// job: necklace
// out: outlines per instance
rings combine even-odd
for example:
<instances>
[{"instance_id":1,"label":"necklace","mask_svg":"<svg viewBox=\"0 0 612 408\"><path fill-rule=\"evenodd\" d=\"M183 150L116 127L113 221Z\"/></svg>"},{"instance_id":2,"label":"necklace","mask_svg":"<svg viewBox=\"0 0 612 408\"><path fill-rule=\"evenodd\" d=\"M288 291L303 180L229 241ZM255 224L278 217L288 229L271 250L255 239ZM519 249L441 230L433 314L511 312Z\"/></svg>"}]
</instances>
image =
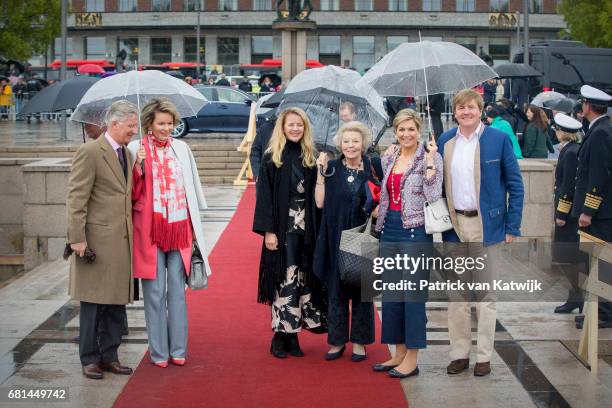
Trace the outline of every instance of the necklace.
<instances>
[{"instance_id":1,"label":"necklace","mask_svg":"<svg viewBox=\"0 0 612 408\"><path fill-rule=\"evenodd\" d=\"M399 191L396 196L394 178L396 174L400 176L400 184L401 182L401 177L404 175L401 173L394 173L397 168L399 160L401 154L401 150L397 152L393 165L390 177L391 177L391 199L395 205L399 205L401 201L401 186ZM413 163L414 155L408 160L407 169L411 168Z\"/></svg>"},{"instance_id":2,"label":"necklace","mask_svg":"<svg viewBox=\"0 0 612 408\"><path fill-rule=\"evenodd\" d=\"M355 180L361 166L361 160L359 164L356 168L350 168L347 163L345 158L344 163L343 163L346 169L349 174L347 178L348 183L353 183Z\"/></svg>"}]
</instances>

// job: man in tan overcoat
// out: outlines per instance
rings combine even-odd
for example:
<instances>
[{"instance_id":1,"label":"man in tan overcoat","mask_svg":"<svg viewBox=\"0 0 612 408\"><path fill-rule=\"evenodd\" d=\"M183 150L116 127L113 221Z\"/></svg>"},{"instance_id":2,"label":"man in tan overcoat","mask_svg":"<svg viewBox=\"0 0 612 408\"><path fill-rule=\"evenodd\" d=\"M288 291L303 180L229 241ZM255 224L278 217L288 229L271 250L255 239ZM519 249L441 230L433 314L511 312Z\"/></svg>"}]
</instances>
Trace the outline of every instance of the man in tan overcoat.
<instances>
[{"instance_id":1,"label":"man in tan overcoat","mask_svg":"<svg viewBox=\"0 0 612 408\"><path fill-rule=\"evenodd\" d=\"M121 342L122 324L125 314L125 305L133 300L133 282L131 265L132 241L131 199L132 181L132 166L130 155L126 154L125 147L138 129L138 111L135 105L125 99L111 104L106 116L107 131L97 139L80 146L74 157L68 185L67 208L68 239L74 252L71 260L69 293L73 300L80 300L80 318L79 351L84 377L101 380L104 371L128 375L133 371L119 363L117 350ZM87 247L96 253L96 260L88 264L83 256Z\"/></svg>"}]
</instances>

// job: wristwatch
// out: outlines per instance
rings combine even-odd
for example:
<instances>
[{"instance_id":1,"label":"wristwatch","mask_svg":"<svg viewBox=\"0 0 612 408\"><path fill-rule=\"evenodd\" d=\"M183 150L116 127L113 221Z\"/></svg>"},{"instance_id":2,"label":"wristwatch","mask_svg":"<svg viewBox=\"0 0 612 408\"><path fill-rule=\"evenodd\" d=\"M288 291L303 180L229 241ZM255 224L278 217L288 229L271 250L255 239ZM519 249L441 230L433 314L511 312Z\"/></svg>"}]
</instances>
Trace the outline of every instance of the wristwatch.
<instances>
[{"instance_id":1,"label":"wristwatch","mask_svg":"<svg viewBox=\"0 0 612 408\"><path fill-rule=\"evenodd\" d=\"M435 170L435 166L433 165L427 165L426 169L429 170Z\"/></svg>"}]
</instances>

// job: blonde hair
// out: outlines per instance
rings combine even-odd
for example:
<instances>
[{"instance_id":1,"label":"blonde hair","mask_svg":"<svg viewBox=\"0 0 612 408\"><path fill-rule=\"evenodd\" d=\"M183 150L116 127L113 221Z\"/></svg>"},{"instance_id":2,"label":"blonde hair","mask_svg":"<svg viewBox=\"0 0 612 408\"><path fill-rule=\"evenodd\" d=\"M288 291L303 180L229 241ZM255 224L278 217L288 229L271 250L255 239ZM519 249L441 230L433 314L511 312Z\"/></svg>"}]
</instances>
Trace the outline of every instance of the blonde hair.
<instances>
[{"instance_id":1,"label":"blonde hair","mask_svg":"<svg viewBox=\"0 0 612 408\"><path fill-rule=\"evenodd\" d=\"M341 151L342 143L342 138L345 132L353 131L360 133L362 140L362 153L371 145L372 135L370 131L366 125L359 121L351 121L342 125L334 137L333 141L338 150Z\"/></svg>"},{"instance_id":2,"label":"blonde hair","mask_svg":"<svg viewBox=\"0 0 612 408\"><path fill-rule=\"evenodd\" d=\"M398 112L395 117L393 121L393 127L396 132L399 124L405 121L412 120L416 125L418 130L420 131L422 123L420 116L415 110L406 108L408 109L403 109Z\"/></svg>"},{"instance_id":3,"label":"blonde hair","mask_svg":"<svg viewBox=\"0 0 612 408\"><path fill-rule=\"evenodd\" d=\"M294 114L298 116L302 119L304 126L304 134L300 141L302 155L302 163L304 167L313 167L316 162L316 150L314 144L310 122L306 114L303 110L296 107L290 107L283 110L278 117L265 153L270 153L273 161L277 168L282 167L282 153L286 144L286 137L284 133L284 127L288 114Z\"/></svg>"},{"instance_id":4,"label":"blonde hair","mask_svg":"<svg viewBox=\"0 0 612 408\"><path fill-rule=\"evenodd\" d=\"M178 124L180 117L174 104L170 100L163 98L156 98L151 100L142 108L141 119L141 126L143 134L146 134L148 130L152 125L155 119L156 113L165 113L170 114L173 118L174 127Z\"/></svg>"},{"instance_id":5,"label":"blonde hair","mask_svg":"<svg viewBox=\"0 0 612 408\"><path fill-rule=\"evenodd\" d=\"M574 133L567 132L563 130L557 129L556 132L557 138L561 141L576 142L577 144L580 140L580 132L572 132Z\"/></svg>"},{"instance_id":6,"label":"blonde hair","mask_svg":"<svg viewBox=\"0 0 612 408\"><path fill-rule=\"evenodd\" d=\"M482 96L477 92L472 89L464 89L456 94L453 99L452 106L453 104L453 112L456 112L457 106L464 105L472 101L476 102L477 105L480 111L482 111L484 106L484 102Z\"/></svg>"}]
</instances>

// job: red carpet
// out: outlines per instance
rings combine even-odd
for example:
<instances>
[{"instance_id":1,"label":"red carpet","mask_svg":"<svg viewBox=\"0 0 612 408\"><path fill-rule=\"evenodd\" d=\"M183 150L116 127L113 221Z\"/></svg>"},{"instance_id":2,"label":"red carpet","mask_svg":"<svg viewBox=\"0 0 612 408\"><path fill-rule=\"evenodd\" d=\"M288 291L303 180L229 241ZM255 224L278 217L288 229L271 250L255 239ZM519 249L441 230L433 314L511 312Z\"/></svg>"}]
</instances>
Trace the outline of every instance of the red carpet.
<instances>
[{"instance_id":1,"label":"red carpet","mask_svg":"<svg viewBox=\"0 0 612 408\"><path fill-rule=\"evenodd\" d=\"M279 407L395 407L407 406L399 380L388 378L386 374L372 372L371 365L389 358L388 348L378 343L368 347L368 361L353 364L350 360L350 346L342 359L331 362L324 361L323 356L327 350L326 335L316 335L306 332L299 335L305 358L289 357L283 360L276 359L269 352L271 336L269 307L256 303L258 269L262 238L251 232L255 195L254 188L248 187L233 218L217 243L209 258L213 272L208 289L200 292L188 291L189 345L186 367L173 366L163 369L153 366L146 355L116 401L115 407ZM377 318L377 340L379 339L380 325Z\"/></svg>"}]
</instances>

